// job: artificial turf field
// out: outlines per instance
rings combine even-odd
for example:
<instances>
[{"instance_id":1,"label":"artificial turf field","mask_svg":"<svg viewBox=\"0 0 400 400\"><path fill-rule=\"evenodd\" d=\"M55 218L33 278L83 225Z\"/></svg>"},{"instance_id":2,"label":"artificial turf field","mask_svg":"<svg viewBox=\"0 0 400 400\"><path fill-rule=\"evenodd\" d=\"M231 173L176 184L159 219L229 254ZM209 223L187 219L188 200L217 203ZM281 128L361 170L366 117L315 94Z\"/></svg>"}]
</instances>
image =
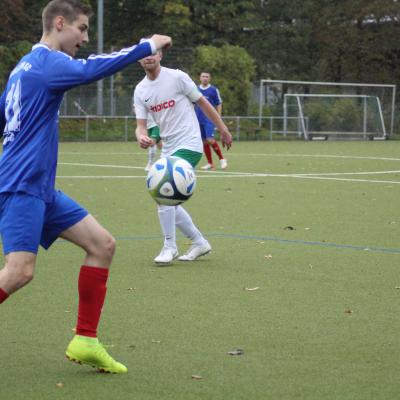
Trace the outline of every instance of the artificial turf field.
<instances>
[{"instance_id":1,"label":"artificial turf field","mask_svg":"<svg viewBox=\"0 0 400 400\"><path fill-rule=\"evenodd\" d=\"M99 335L113 356L129 367L127 376L98 374L89 367L72 364L64 359L64 351L73 334L77 305L77 277L83 254L81 250L63 241L56 242L48 252L40 250L35 280L1 305L0 367L0 399L100 399L174 400L299 399L316 400L397 399L400 391L400 142L329 142L235 142L228 155L229 170L198 173L198 186L193 197L185 206L213 246L212 254L192 263L176 262L168 267L156 267L152 262L162 245L155 205L146 192L143 169L147 154L132 143L70 143L61 145L57 186L88 208L118 241ZM178 241L181 254L188 246L187 239L180 237ZM227 355L237 349L243 349L243 355Z\"/></svg>"}]
</instances>

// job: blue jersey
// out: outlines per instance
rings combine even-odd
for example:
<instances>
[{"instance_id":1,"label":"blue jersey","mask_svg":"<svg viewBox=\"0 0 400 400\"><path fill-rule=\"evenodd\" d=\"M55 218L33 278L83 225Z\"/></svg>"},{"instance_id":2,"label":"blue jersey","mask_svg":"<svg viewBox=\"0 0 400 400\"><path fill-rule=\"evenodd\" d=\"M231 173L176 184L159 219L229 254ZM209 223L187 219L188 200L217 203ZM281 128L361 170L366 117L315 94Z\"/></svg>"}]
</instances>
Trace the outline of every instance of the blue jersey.
<instances>
[{"instance_id":1,"label":"blue jersey","mask_svg":"<svg viewBox=\"0 0 400 400\"><path fill-rule=\"evenodd\" d=\"M211 104L211 105L215 107L223 103L220 96L219 91L215 86L211 85L210 84L207 88L203 88L200 86L202 85L198 86L199 91L204 95ZM212 123L206 116L197 104L196 105L195 109L198 120L200 124L208 123L212 124Z\"/></svg>"},{"instance_id":2,"label":"blue jersey","mask_svg":"<svg viewBox=\"0 0 400 400\"><path fill-rule=\"evenodd\" d=\"M152 43L144 42L138 45L111 54L95 55L83 60L76 60L62 52L53 50L43 44L38 44L33 47L31 52L24 56L11 73L5 90L0 99L0 132L3 131L3 151L0 161L0 193L11 192L23 192L37 197L48 203L52 201L55 191L55 181L58 151L58 115L64 92L74 87L92 82L114 74L126 66L152 54L154 49Z\"/></svg>"}]
</instances>

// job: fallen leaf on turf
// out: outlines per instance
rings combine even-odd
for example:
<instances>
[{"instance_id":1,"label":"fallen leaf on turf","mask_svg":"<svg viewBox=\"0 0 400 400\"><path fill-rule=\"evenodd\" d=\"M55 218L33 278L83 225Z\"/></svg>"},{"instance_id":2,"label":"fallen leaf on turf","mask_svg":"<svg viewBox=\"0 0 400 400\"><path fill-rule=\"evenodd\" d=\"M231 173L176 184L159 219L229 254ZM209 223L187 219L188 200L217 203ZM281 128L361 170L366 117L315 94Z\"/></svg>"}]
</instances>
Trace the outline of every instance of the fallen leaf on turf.
<instances>
[{"instance_id":1,"label":"fallen leaf on turf","mask_svg":"<svg viewBox=\"0 0 400 400\"><path fill-rule=\"evenodd\" d=\"M194 380L199 380L203 379L203 377L199 375L193 375L190 377Z\"/></svg>"},{"instance_id":2,"label":"fallen leaf on turf","mask_svg":"<svg viewBox=\"0 0 400 400\"><path fill-rule=\"evenodd\" d=\"M59 382L55 385L59 388L63 388L64 387L64 383L63 382Z\"/></svg>"},{"instance_id":3,"label":"fallen leaf on turf","mask_svg":"<svg viewBox=\"0 0 400 400\"><path fill-rule=\"evenodd\" d=\"M256 291L260 288L259 287L255 287L251 288L245 287L244 290L247 291Z\"/></svg>"},{"instance_id":4,"label":"fallen leaf on turf","mask_svg":"<svg viewBox=\"0 0 400 400\"><path fill-rule=\"evenodd\" d=\"M311 230L311 228L307 227L305 229L306 231Z\"/></svg>"},{"instance_id":5,"label":"fallen leaf on turf","mask_svg":"<svg viewBox=\"0 0 400 400\"><path fill-rule=\"evenodd\" d=\"M272 259L272 255L270 254L266 255L263 257L266 259Z\"/></svg>"},{"instance_id":6,"label":"fallen leaf on turf","mask_svg":"<svg viewBox=\"0 0 400 400\"><path fill-rule=\"evenodd\" d=\"M132 287L131 287L126 290L128 291L133 291L137 289L133 287Z\"/></svg>"},{"instance_id":7,"label":"fallen leaf on turf","mask_svg":"<svg viewBox=\"0 0 400 400\"><path fill-rule=\"evenodd\" d=\"M66 313L70 313L72 311L68 310L63 311Z\"/></svg>"},{"instance_id":8,"label":"fallen leaf on turf","mask_svg":"<svg viewBox=\"0 0 400 400\"><path fill-rule=\"evenodd\" d=\"M345 310L345 313L350 315L354 312L350 309L346 309L348 310Z\"/></svg>"},{"instance_id":9,"label":"fallen leaf on turf","mask_svg":"<svg viewBox=\"0 0 400 400\"><path fill-rule=\"evenodd\" d=\"M282 229L286 230L294 230L296 229L292 226L287 226Z\"/></svg>"},{"instance_id":10,"label":"fallen leaf on turf","mask_svg":"<svg viewBox=\"0 0 400 400\"><path fill-rule=\"evenodd\" d=\"M241 349L235 349L235 350L227 352L227 354L232 356L243 355L244 353L245 352Z\"/></svg>"},{"instance_id":11,"label":"fallen leaf on turf","mask_svg":"<svg viewBox=\"0 0 400 400\"><path fill-rule=\"evenodd\" d=\"M152 343L157 343L157 344L162 342L160 340L156 340L152 339Z\"/></svg>"},{"instance_id":12,"label":"fallen leaf on turf","mask_svg":"<svg viewBox=\"0 0 400 400\"><path fill-rule=\"evenodd\" d=\"M257 244L263 244L266 242L262 241L256 241Z\"/></svg>"}]
</instances>

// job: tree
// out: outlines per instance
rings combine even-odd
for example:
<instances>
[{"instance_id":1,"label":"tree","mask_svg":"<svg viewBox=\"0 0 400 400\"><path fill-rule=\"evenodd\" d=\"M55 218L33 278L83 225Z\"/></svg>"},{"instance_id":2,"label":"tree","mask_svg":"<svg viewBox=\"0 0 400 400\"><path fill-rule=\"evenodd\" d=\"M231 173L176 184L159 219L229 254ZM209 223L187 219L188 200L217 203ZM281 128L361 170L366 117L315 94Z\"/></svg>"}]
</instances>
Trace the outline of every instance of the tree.
<instances>
[{"instance_id":1,"label":"tree","mask_svg":"<svg viewBox=\"0 0 400 400\"><path fill-rule=\"evenodd\" d=\"M336 81L346 81L380 83L392 83L400 79L398 68L400 60L400 52L398 44L398 38L400 34L400 4L395 0L344 0L334 5L329 2L321 9L321 14L316 24L314 33L318 47L318 58L317 69L319 78Z\"/></svg>"},{"instance_id":2,"label":"tree","mask_svg":"<svg viewBox=\"0 0 400 400\"><path fill-rule=\"evenodd\" d=\"M255 73L255 66L254 61L245 49L238 46L225 45L219 48L212 46L200 46L196 48L193 64L191 68L191 76L198 77L201 71L206 71L212 74L213 83L219 88L223 101L224 114L229 115L246 115L251 88Z\"/></svg>"}]
</instances>

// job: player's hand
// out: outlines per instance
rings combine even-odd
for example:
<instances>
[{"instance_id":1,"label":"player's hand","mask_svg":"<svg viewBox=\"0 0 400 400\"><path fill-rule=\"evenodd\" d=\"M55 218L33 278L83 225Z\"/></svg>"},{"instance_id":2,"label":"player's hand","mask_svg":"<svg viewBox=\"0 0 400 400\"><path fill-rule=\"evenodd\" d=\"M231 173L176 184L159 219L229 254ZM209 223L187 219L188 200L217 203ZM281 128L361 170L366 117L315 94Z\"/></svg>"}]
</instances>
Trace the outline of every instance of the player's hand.
<instances>
[{"instance_id":1,"label":"player's hand","mask_svg":"<svg viewBox=\"0 0 400 400\"><path fill-rule=\"evenodd\" d=\"M167 49L171 47L172 45L172 38L168 36L156 34L154 34L151 38L154 42L157 49L158 50L163 49Z\"/></svg>"},{"instance_id":2,"label":"player's hand","mask_svg":"<svg viewBox=\"0 0 400 400\"><path fill-rule=\"evenodd\" d=\"M225 148L228 150L229 150L232 144L232 136L228 129L225 126L225 129L221 130L220 129L220 134L221 142L224 148Z\"/></svg>"},{"instance_id":3,"label":"player's hand","mask_svg":"<svg viewBox=\"0 0 400 400\"><path fill-rule=\"evenodd\" d=\"M138 139L138 143L141 148L146 149L154 144L154 141L149 136L145 135L140 135Z\"/></svg>"}]
</instances>

